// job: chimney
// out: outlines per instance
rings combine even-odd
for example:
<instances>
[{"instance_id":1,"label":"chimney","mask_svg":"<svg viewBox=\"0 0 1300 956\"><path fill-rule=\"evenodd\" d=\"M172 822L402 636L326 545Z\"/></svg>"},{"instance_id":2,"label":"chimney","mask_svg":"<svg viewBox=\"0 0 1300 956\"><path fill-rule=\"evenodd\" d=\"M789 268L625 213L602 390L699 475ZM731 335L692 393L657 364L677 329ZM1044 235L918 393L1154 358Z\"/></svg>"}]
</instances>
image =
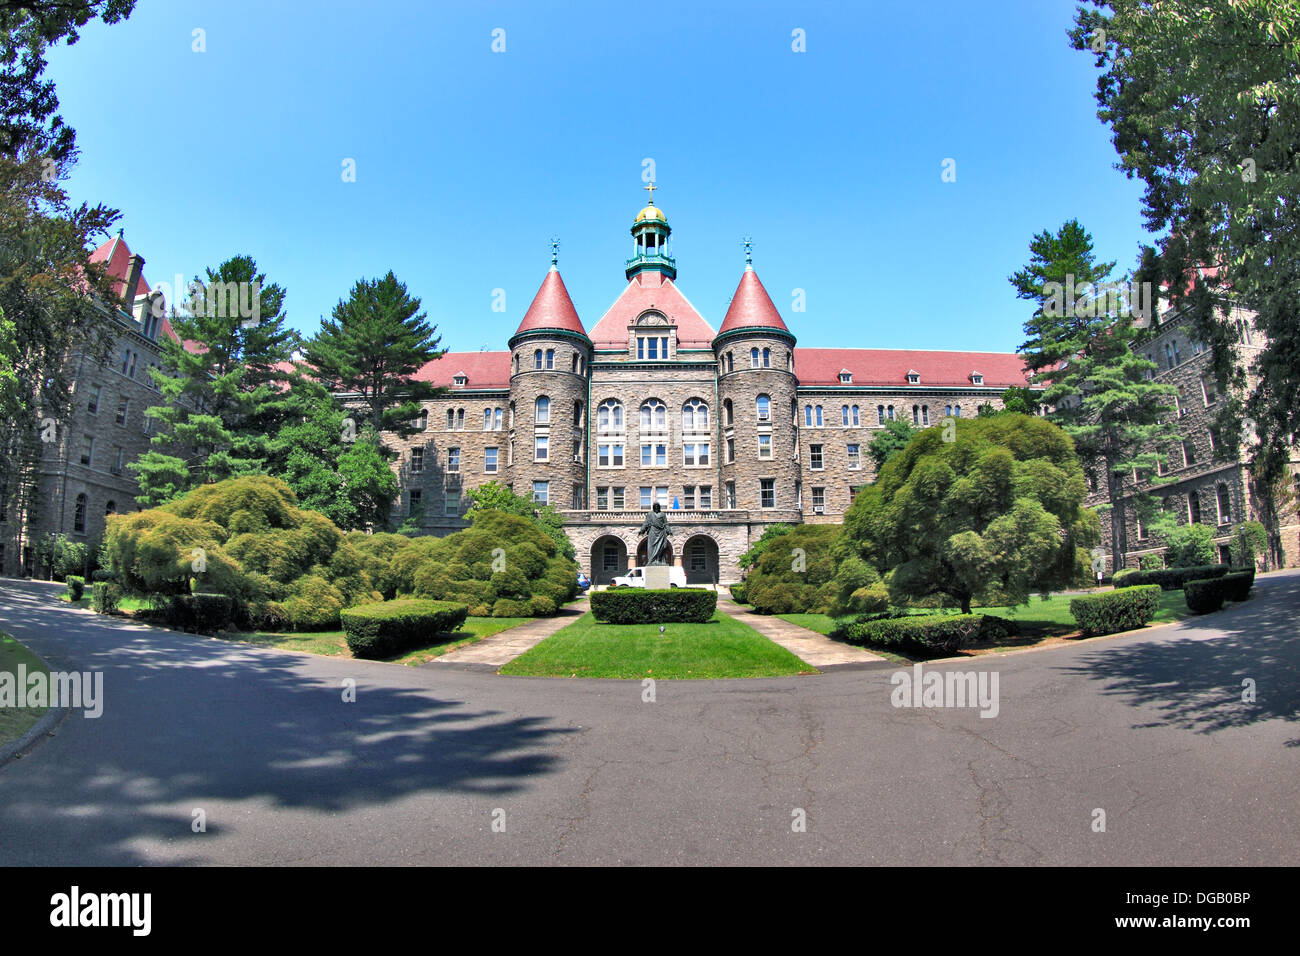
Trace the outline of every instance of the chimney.
<instances>
[{"instance_id":1,"label":"chimney","mask_svg":"<svg viewBox=\"0 0 1300 956\"><path fill-rule=\"evenodd\" d=\"M142 256L132 253L128 260L128 268L123 293L123 297L128 314L134 314L135 291L141 278L144 261Z\"/></svg>"}]
</instances>

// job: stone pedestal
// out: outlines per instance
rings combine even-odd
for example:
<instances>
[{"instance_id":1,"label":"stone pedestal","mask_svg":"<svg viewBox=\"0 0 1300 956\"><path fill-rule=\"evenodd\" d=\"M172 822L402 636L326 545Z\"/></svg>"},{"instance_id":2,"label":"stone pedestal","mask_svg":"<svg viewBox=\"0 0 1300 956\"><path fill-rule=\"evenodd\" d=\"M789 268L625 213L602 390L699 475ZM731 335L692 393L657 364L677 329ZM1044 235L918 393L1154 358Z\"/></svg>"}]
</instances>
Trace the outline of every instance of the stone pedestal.
<instances>
[{"instance_id":1,"label":"stone pedestal","mask_svg":"<svg viewBox=\"0 0 1300 956\"><path fill-rule=\"evenodd\" d=\"M665 565L645 566L644 575L647 589L670 589L671 579L670 567Z\"/></svg>"}]
</instances>

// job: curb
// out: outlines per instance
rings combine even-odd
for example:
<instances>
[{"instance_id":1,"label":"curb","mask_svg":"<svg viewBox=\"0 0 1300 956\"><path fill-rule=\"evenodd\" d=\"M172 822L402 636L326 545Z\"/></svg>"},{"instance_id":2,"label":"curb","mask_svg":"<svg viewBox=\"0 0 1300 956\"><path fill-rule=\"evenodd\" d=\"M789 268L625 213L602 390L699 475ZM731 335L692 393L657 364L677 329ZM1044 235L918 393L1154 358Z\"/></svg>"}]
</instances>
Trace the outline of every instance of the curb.
<instances>
[{"instance_id":1,"label":"curb","mask_svg":"<svg viewBox=\"0 0 1300 956\"><path fill-rule=\"evenodd\" d=\"M0 770L13 760L23 757L47 738L54 735L54 731L71 712L65 705L57 708L51 708L22 736L16 740L0 746ZM48 662L25 645L21 646L34 655L49 672L50 669Z\"/></svg>"}]
</instances>

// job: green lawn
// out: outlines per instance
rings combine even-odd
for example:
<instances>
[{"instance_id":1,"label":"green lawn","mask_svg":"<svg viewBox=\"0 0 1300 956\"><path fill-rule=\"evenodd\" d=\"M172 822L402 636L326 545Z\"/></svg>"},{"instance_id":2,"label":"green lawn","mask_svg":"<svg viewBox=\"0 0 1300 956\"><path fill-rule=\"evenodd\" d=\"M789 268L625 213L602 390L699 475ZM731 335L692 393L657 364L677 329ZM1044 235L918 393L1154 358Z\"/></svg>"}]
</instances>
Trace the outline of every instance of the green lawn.
<instances>
[{"instance_id":1,"label":"green lawn","mask_svg":"<svg viewBox=\"0 0 1300 956\"><path fill-rule=\"evenodd\" d=\"M1069 603L1076 595L1053 594L1046 601L1035 595L1028 605L1009 607L973 607L973 613L986 613L1016 621L1021 626L1021 635L997 646L974 644L971 649L983 652L1015 649L1079 634L1079 629L1069 611ZM1184 599L1183 591L1161 592L1159 609L1152 623L1157 624L1174 622L1191 616ZM827 614L809 614L778 614L784 620L829 636L837 621ZM911 661L913 657L871 647L872 652ZM950 612L924 611L920 613L956 613Z\"/></svg>"},{"instance_id":2,"label":"green lawn","mask_svg":"<svg viewBox=\"0 0 1300 956\"><path fill-rule=\"evenodd\" d=\"M26 707L22 708L5 706L0 708L0 745L16 740L28 731L47 711L47 707ZM6 633L0 631L0 673L13 674L13 680L17 681L18 665L25 664L28 673L36 671L49 673L37 657Z\"/></svg>"},{"instance_id":3,"label":"green lawn","mask_svg":"<svg viewBox=\"0 0 1300 956\"><path fill-rule=\"evenodd\" d=\"M92 610L91 595L91 585L87 584L81 599L77 601L71 601L69 593L66 589L57 595L57 599L74 607ZM149 603L146 599L126 596L119 601L119 610L128 611L142 610L149 607Z\"/></svg>"},{"instance_id":4,"label":"green lawn","mask_svg":"<svg viewBox=\"0 0 1300 956\"><path fill-rule=\"evenodd\" d=\"M410 665L418 665L457 648L532 620L532 618L514 617L500 618L468 617L459 631L436 636L429 644L383 660ZM337 657L353 657L346 643L344 631L298 632L258 632L217 634L219 638L266 647Z\"/></svg>"},{"instance_id":5,"label":"green lawn","mask_svg":"<svg viewBox=\"0 0 1300 956\"><path fill-rule=\"evenodd\" d=\"M772 642L748 626L718 611L710 622L667 624L661 636L658 625L625 625L599 624L589 612L500 669L503 675L534 676L641 679L693 679L763 677L815 673L814 669L785 649Z\"/></svg>"}]
</instances>

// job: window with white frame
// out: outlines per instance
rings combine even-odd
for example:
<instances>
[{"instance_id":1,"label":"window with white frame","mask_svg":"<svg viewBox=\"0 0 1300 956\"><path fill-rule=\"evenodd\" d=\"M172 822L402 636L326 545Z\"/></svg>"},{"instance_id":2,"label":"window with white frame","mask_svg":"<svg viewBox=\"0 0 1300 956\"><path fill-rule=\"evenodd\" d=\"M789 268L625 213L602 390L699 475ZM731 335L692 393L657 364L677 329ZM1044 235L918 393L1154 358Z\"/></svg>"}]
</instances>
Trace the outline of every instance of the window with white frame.
<instances>
[{"instance_id":1,"label":"window with white frame","mask_svg":"<svg viewBox=\"0 0 1300 956\"><path fill-rule=\"evenodd\" d=\"M825 506L825 488L815 486L811 489L812 493L812 505L815 511L820 510L824 510Z\"/></svg>"},{"instance_id":2,"label":"window with white frame","mask_svg":"<svg viewBox=\"0 0 1300 956\"><path fill-rule=\"evenodd\" d=\"M549 481L532 481L533 493L533 501L538 504L545 505L549 503Z\"/></svg>"},{"instance_id":3,"label":"window with white frame","mask_svg":"<svg viewBox=\"0 0 1300 956\"><path fill-rule=\"evenodd\" d=\"M764 509L771 509L775 507L775 480L770 478L760 479L760 507Z\"/></svg>"},{"instance_id":4,"label":"window with white frame","mask_svg":"<svg viewBox=\"0 0 1300 956\"><path fill-rule=\"evenodd\" d=\"M548 436L541 435L535 437L535 452L534 461L549 461L549 440Z\"/></svg>"},{"instance_id":5,"label":"window with white frame","mask_svg":"<svg viewBox=\"0 0 1300 956\"><path fill-rule=\"evenodd\" d=\"M659 467L667 465L666 443L646 443L641 445L641 463L643 467Z\"/></svg>"},{"instance_id":6,"label":"window with white frame","mask_svg":"<svg viewBox=\"0 0 1300 956\"><path fill-rule=\"evenodd\" d=\"M710 462L710 442L688 443L684 443L684 466L707 466Z\"/></svg>"},{"instance_id":7,"label":"window with white frame","mask_svg":"<svg viewBox=\"0 0 1300 956\"><path fill-rule=\"evenodd\" d=\"M609 399L602 402L598 407L597 424L599 430L622 430L624 421L624 411L622 403L613 399Z\"/></svg>"},{"instance_id":8,"label":"window with white frame","mask_svg":"<svg viewBox=\"0 0 1300 956\"><path fill-rule=\"evenodd\" d=\"M484 451L484 473L498 473L499 447L487 447Z\"/></svg>"},{"instance_id":9,"label":"window with white frame","mask_svg":"<svg viewBox=\"0 0 1300 956\"><path fill-rule=\"evenodd\" d=\"M709 413L707 404L696 397L683 404L682 417L682 426L684 431L706 431L709 426Z\"/></svg>"},{"instance_id":10,"label":"window with white frame","mask_svg":"<svg viewBox=\"0 0 1300 956\"><path fill-rule=\"evenodd\" d=\"M847 467L852 470L857 470L861 468L860 445L855 443L846 444L846 449Z\"/></svg>"},{"instance_id":11,"label":"window with white frame","mask_svg":"<svg viewBox=\"0 0 1300 956\"><path fill-rule=\"evenodd\" d=\"M448 473L459 473L460 469L460 447L453 447L448 449L447 458L447 469Z\"/></svg>"},{"instance_id":12,"label":"window with white frame","mask_svg":"<svg viewBox=\"0 0 1300 956\"><path fill-rule=\"evenodd\" d=\"M624 445L617 443L603 444L598 444L598 468L624 467Z\"/></svg>"},{"instance_id":13,"label":"window with white frame","mask_svg":"<svg viewBox=\"0 0 1300 956\"><path fill-rule=\"evenodd\" d=\"M549 424L550 400L548 396L540 396L536 399L535 406L535 422L538 424Z\"/></svg>"},{"instance_id":14,"label":"window with white frame","mask_svg":"<svg viewBox=\"0 0 1300 956\"><path fill-rule=\"evenodd\" d=\"M417 474L423 472L423 464L424 448L412 448L410 451L410 473Z\"/></svg>"},{"instance_id":15,"label":"window with white frame","mask_svg":"<svg viewBox=\"0 0 1300 956\"><path fill-rule=\"evenodd\" d=\"M758 421L764 423L771 421L770 406L770 397L765 394L761 394L756 397L756 412Z\"/></svg>"},{"instance_id":16,"label":"window with white frame","mask_svg":"<svg viewBox=\"0 0 1300 956\"><path fill-rule=\"evenodd\" d=\"M666 405L658 399L652 399L643 403L640 408L640 421L642 429L662 429L667 427Z\"/></svg>"},{"instance_id":17,"label":"window with white frame","mask_svg":"<svg viewBox=\"0 0 1300 956\"><path fill-rule=\"evenodd\" d=\"M822 470L824 466L823 459L823 444L810 444L810 466L812 470Z\"/></svg>"},{"instance_id":18,"label":"window with white frame","mask_svg":"<svg viewBox=\"0 0 1300 956\"><path fill-rule=\"evenodd\" d=\"M637 360L665 360L669 358L669 336L637 336Z\"/></svg>"},{"instance_id":19,"label":"window with white frame","mask_svg":"<svg viewBox=\"0 0 1300 956\"><path fill-rule=\"evenodd\" d=\"M772 436L767 434L762 434L758 436L759 459L770 459L772 456Z\"/></svg>"}]
</instances>

